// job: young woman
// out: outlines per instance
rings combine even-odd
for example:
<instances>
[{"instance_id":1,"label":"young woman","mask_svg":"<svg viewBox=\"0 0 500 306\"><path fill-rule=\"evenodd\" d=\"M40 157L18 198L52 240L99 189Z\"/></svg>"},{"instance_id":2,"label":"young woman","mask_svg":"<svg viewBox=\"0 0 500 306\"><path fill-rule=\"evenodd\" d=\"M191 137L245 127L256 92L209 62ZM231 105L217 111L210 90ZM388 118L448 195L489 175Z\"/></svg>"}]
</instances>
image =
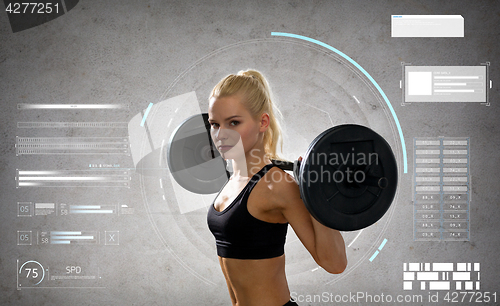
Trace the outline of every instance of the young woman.
<instances>
[{"instance_id":1,"label":"young woman","mask_svg":"<svg viewBox=\"0 0 500 306\"><path fill-rule=\"evenodd\" d=\"M271 163L271 159L281 159L277 152L278 145L282 146L281 131L276 115L280 113L273 105L268 84L262 74L254 70L247 70L225 77L213 89L210 98L208 111L213 141L223 158L232 162L233 174L218 194L209 210L207 219L209 227L215 237L219 262L226 280L232 304L240 306L254 305L265 306L298 305L291 300L285 272L284 246L287 229L289 223L300 240L312 256L316 263L330 273L343 273L347 263L344 241L339 231L323 226L311 216L300 197L299 187L291 176Z\"/></svg>"}]
</instances>

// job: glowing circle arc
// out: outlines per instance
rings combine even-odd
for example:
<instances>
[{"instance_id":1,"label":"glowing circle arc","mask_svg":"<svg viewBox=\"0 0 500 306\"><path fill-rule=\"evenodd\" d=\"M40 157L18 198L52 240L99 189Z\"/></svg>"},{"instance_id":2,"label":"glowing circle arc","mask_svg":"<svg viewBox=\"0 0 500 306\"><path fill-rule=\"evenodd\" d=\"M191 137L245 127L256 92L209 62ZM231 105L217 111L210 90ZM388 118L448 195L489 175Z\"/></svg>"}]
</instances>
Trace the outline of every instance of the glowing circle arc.
<instances>
[{"instance_id":1,"label":"glowing circle arc","mask_svg":"<svg viewBox=\"0 0 500 306\"><path fill-rule=\"evenodd\" d=\"M279 32L271 32L271 36L279 36L295 38L311 42L326 48L338 54L351 63L363 73L372 83L379 92L385 101L395 121L400 137L403 153L404 173L407 173L407 163L406 148L402 130L399 121L395 112L390 102L385 94L381 88L375 80L370 76L366 70L348 56L342 52L335 48L329 45L322 42L308 37L295 34Z\"/></svg>"}]
</instances>

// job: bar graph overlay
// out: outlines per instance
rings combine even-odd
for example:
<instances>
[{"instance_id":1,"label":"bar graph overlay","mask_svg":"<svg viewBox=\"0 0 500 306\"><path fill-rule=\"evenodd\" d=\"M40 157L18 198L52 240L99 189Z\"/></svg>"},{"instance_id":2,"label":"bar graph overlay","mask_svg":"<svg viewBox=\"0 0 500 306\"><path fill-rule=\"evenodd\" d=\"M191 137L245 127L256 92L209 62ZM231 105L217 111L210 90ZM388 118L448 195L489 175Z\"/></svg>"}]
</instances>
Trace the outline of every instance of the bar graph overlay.
<instances>
[{"instance_id":1,"label":"bar graph overlay","mask_svg":"<svg viewBox=\"0 0 500 306\"><path fill-rule=\"evenodd\" d=\"M130 185L130 170L110 170L106 169L92 170L41 170L35 171L19 170L18 168L16 178L17 188L24 187L124 187L128 188Z\"/></svg>"},{"instance_id":2,"label":"bar graph overlay","mask_svg":"<svg viewBox=\"0 0 500 306\"><path fill-rule=\"evenodd\" d=\"M45 241L49 244L62 244L64 245L75 244L79 245L84 244L99 244L99 237L98 232L92 231L52 231L48 232L40 232L40 238L42 242Z\"/></svg>"},{"instance_id":3,"label":"bar graph overlay","mask_svg":"<svg viewBox=\"0 0 500 306\"><path fill-rule=\"evenodd\" d=\"M16 155L53 154L85 154L89 155L102 154L130 155L130 146L128 137L16 137Z\"/></svg>"}]
</instances>

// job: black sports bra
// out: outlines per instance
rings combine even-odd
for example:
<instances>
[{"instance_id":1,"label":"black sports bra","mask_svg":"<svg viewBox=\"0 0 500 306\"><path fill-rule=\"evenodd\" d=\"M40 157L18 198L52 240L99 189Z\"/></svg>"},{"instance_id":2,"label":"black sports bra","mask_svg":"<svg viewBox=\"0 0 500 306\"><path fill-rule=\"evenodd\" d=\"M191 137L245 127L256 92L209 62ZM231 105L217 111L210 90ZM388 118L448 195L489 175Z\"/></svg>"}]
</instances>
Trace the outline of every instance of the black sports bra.
<instances>
[{"instance_id":1,"label":"black sports bra","mask_svg":"<svg viewBox=\"0 0 500 306\"><path fill-rule=\"evenodd\" d=\"M268 164L255 174L230 205L220 212L215 209L214 203L210 206L207 217L208 225L216 240L217 254L221 257L241 259L261 259L277 257L284 254L284 246L288 227L288 223L271 223L260 220L254 217L248 212L247 203L250 193L257 183L274 165Z\"/></svg>"}]
</instances>

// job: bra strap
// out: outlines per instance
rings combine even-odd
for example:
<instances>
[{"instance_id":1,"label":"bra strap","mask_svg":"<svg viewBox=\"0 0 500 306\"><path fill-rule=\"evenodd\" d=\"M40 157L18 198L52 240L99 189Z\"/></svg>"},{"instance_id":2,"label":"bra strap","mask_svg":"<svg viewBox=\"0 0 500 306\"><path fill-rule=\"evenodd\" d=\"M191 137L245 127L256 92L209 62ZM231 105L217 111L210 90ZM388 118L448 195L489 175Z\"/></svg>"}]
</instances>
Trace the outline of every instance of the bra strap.
<instances>
[{"instance_id":1,"label":"bra strap","mask_svg":"<svg viewBox=\"0 0 500 306\"><path fill-rule=\"evenodd\" d=\"M250 193L258 182L271 168L275 166L274 164L268 164L266 165L252 177L251 182L252 182L249 187L248 193Z\"/></svg>"}]
</instances>

